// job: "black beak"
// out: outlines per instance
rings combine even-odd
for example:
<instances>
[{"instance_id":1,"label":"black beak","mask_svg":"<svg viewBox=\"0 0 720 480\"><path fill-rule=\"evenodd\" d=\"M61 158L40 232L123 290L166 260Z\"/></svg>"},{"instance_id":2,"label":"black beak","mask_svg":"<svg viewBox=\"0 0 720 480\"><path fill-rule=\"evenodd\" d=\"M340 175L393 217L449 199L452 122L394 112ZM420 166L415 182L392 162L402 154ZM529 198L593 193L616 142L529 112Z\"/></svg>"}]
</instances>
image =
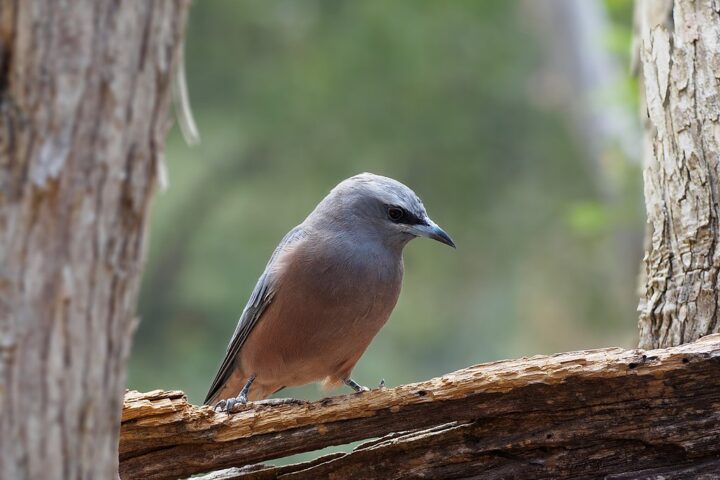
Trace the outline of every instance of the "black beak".
<instances>
[{"instance_id":1,"label":"black beak","mask_svg":"<svg viewBox=\"0 0 720 480\"><path fill-rule=\"evenodd\" d=\"M436 225L432 225L429 232L428 237L453 248L457 248L455 244L451 238L443 229Z\"/></svg>"}]
</instances>

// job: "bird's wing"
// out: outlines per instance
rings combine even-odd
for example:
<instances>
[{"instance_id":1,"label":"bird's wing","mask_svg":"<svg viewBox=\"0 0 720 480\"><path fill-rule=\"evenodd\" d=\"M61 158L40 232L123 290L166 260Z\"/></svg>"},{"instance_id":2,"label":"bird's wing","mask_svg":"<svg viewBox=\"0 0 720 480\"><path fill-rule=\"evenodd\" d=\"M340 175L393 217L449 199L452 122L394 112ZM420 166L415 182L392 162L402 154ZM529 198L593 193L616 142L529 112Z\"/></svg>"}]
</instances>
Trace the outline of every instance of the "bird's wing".
<instances>
[{"instance_id":1,"label":"bird's wing","mask_svg":"<svg viewBox=\"0 0 720 480\"><path fill-rule=\"evenodd\" d=\"M252 330L261 318L263 313L272 300L275 293L276 284L273 266L280 254L305 236L303 229L299 226L291 230L282 240L272 255L263 273L259 279L241 316L227 349L226 354L205 399L206 404L228 380L234 369L235 362L240 351Z\"/></svg>"}]
</instances>

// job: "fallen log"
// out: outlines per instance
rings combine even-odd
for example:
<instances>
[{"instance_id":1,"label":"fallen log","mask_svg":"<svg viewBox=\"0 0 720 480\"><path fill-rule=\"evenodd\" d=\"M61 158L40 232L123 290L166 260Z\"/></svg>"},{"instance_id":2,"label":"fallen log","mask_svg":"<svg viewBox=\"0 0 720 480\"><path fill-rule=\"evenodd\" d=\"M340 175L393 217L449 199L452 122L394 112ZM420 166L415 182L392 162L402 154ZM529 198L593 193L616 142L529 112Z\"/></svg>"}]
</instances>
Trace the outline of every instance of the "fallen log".
<instances>
[{"instance_id":1,"label":"fallen log","mask_svg":"<svg viewBox=\"0 0 720 480\"><path fill-rule=\"evenodd\" d=\"M652 478L687 478L720 472L720 334L708 336L692 344L650 351L611 348L501 361L470 367L424 382L329 398L310 403L276 406L249 404L233 415L213 412L210 408L190 405L180 391L128 392L125 398L120 439L120 470L122 479L170 479L232 467L243 467L217 472L207 479L336 478L411 478L416 477L463 478L481 474L483 478ZM307 463L278 467L257 464L264 461L370 438L376 439L347 453L332 454Z\"/></svg>"}]
</instances>

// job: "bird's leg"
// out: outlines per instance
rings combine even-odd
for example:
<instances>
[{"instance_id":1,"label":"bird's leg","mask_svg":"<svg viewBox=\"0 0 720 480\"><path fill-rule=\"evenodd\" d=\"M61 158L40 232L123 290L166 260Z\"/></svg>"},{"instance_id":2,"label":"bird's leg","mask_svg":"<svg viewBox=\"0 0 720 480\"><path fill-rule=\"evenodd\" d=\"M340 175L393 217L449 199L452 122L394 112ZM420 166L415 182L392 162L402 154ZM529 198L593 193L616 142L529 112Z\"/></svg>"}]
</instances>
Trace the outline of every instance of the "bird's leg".
<instances>
[{"instance_id":1,"label":"bird's leg","mask_svg":"<svg viewBox=\"0 0 720 480\"><path fill-rule=\"evenodd\" d=\"M349 377L344 380L345 385L346 385L353 389L356 393L365 392L371 390L367 387L363 386L360 385Z\"/></svg>"},{"instance_id":2,"label":"bird's leg","mask_svg":"<svg viewBox=\"0 0 720 480\"><path fill-rule=\"evenodd\" d=\"M220 408L221 411L225 411L227 413L231 413L234 406L240 404L245 404L249 401L247 397L251 386L256 378L256 374L252 374L248 379L246 383L241 390L237 397L219 401L215 406L215 410L216 409Z\"/></svg>"}]
</instances>

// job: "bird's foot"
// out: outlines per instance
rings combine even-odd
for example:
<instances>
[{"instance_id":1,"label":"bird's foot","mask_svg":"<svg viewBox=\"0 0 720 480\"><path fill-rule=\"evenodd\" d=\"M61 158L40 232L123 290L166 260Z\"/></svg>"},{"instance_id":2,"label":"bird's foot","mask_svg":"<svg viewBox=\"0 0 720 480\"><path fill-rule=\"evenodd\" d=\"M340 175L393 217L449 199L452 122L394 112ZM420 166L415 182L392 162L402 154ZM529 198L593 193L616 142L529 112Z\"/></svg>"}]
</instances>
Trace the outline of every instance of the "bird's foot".
<instances>
[{"instance_id":1,"label":"bird's foot","mask_svg":"<svg viewBox=\"0 0 720 480\"><path fill-rule=\"evenodd\" d=\"M221 413L223 411L228 414L233 412L234 407L238 405L243 405L247 404L249 391L256 377L256 374L252 374L248 379L237 397L227 399L219 401L215 406L214 410L220 409Z\"/></svg>"},{"instance_id":2,"label":"bird's foot","mask_svg":"<svg viewBox=\"0 0 720 480\"><path fill-rule=\"evenodd\" d=\"M221 400L214 406L214 410L227 413L233 413L235 407L239 405L243 405L247 404L248 400L246 395L242 394L236 397Z\"/></svg>"},{"instance_id":3,"label":"bird's foot","mask_svg":"<svg viewBox=\"0 0 720 480\"><path fill-rule=\"evenodd\" d=\"M371 390L367 387L363 386L359 384L350 378L348 378L344 380L345 385L349 386L351 388L357 393L367 392Z\"/></svg>"}]
</instances>

